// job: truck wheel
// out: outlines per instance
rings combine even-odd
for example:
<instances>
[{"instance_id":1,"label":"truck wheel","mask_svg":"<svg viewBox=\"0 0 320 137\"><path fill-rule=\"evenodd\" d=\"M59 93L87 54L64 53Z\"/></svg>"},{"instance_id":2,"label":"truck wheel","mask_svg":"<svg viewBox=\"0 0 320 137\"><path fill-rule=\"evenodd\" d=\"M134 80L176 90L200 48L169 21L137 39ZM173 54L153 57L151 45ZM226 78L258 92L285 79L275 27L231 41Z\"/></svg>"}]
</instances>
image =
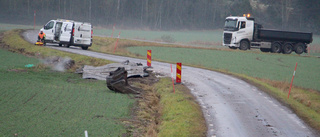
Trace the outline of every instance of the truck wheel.
<instances>
[{"instance_id":1,"label":"truck wheel","mask_svg":"<svg viewBox=\"0 0 320 137\"><path fill-rule=\"evenodd\" d=\"M87 50L89 48L87 46L83 46L81 47L83 50Z\"/></svg>"},{"instance_id":2,"label":"truck wheel","mask_svg":"<svg viewBox=\"0 0 320 137\"><path fill-rule=\"evenodd\" d=\"M59 47L62 47L62 44L59 44Z\"/></svg>"},{"instance_id":3,"label":"truck wheel","mask_svg":"<svg viewBox=\"0 0 320 137\"><path fill-rule=\"evenodd\" d=\"M66 47L68 48L72 45L69 44L67 44Z\"/></svg>"},{"instance_id":4,"label":"truck wheel","mask_svg":"<svg viewBox=\"0 0 320 137\"><path fill-rule=\"evenodd\" d=\"M240 42L240 46L239 49L242 50L247 50L249 47L249 42L247 40L243 40Z\"/></svg>"},{"instance_id":5,"label":"truck wheel","mask_svg":"<svg viewBox=\"0 0 320 137\"><path fill-rule=\"evenodd\" d=\"M281 43L277 42L273 42L271 45L271 52L274 53L280 53L281 51Z\"/></svg>"},{"instance_id":6,"label":"truck wheel","mask_svg":"<svg viewBox=\"0 0 320 137\"><path fill-rule=\"evenodd\" d=\"M293 49L292 44L290 43L285 43L283 47L283 53L286 54L291 54Z\"/></svg>"},{"instance_id":7,"label":"truck wheel","mask_svg":"<svg viewBox=\"0 0 320 137\"><path fill-rule=\"evenodd\" d=\"M260 51L265 52L270 52L270 49L266 48L260 48Z\"/></svg>"},{"instance_id":8,"label":"truck wheel","mask_svg":"<svg viewBox=\"0 0 320 137\"><path fill-rule=\"evenodd\" d=\"M305 50L305 44L303 43L298 43L296 44L294 49L295 49L296 54L302 54Z\"/></svg>"}]
</instances>

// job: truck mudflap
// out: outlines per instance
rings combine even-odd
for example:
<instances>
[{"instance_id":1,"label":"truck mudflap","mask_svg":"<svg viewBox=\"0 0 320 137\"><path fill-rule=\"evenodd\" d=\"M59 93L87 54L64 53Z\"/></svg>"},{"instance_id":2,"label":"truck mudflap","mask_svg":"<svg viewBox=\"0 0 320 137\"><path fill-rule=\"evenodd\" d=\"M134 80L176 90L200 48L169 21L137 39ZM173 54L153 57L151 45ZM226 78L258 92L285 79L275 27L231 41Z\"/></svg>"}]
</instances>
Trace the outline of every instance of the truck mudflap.
<instances>
[{"instance_id":1,"label":"truck mudflap","mask_svg":"<svg viewBox=\"0 0 320 137\"><path fill-rule=\"evenodd\" d=\"M128 73L125 69L124 67L120 67L114 71L110 72L110 75L106 77L106 81L107 87L111 90L112 90L116 92L127 94L138 94L140 93L139 89L131 86L128 83L127 77Z\"/></svg>"}]
</instances>

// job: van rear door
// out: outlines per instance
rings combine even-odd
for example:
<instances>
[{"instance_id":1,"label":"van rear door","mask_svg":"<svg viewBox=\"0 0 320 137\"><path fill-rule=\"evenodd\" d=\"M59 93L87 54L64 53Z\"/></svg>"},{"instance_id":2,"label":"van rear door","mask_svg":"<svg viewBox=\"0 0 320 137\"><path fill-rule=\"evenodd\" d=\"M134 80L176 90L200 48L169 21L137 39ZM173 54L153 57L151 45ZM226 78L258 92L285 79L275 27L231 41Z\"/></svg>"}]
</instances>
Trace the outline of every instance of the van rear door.
<instances>
[{"instance_id":1,"label":"van rear door","mask_svg":"<svg viewBox=\"0 0 320 137\"><path fill-rule=\"evenodd\" d=\"M74 33L73 43L74 45L78 45L91 46L91 24L89 23L75 22Z\"/></svg>"},{"instance_id":2,"label":"van rear door","mask_svg":"<svg viewBox=\"0 0 320 137\"><path fill-rule=\"evenodd\" d=\"M71 36L72 28L73 23L71 22L63 22L61 29L60 42L61 43L69 43L70 41Z\"/></svg>"}]
</instances>

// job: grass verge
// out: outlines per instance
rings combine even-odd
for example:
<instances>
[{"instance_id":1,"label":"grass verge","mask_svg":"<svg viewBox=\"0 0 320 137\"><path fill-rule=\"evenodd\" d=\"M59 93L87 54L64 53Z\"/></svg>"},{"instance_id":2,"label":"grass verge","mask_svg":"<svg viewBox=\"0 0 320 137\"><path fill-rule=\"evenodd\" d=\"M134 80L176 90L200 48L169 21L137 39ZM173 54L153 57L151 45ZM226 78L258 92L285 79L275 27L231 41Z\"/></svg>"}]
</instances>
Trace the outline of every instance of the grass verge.
<instances>
[{"instance_id":1,"label":"grass verge","mask_svg":"<svg viewBox=\"0 0 320 137\"><path fill-rule=\"evenodd\" d=\"M155 78L154 74L150 74L152 75L134 82L133 85L137 86L144 90L142 93L142 99L138 100L137 116L136 116L139 122L131 121L135 125L132 129L139 129L133 132L143 133L143 136L147 136L172 137L176 136L183 137L202 137L206 136L206 132L207 128L200 106L195 102L195 98L191 94L188 88L183 85L175 85L175 94L173 91L171 79L167 78ZM137 133L133 133L134 137Z\"/></svg>"},{"instance_id":2,"label":"grass verge","mask_svg":"<svg viewBox=\"0 0 320 137\"><path fill-rule=\"evenodd\" d=\"M176 89L174 94L172 86L171 79L167 78L168 79L162 79L156 86L157 91L160 95L161 99L160 103L162 107L162 118L161 116L162 122L159 128L159 136L163 137L174 136L186 137L197 136L197 137L206 136L206 132L205 122L200 106L194 101L195 99L190 93L190 92L185 86L179 85L174 86Z\"/></svg>"},{"instance_id":3,"label":"grass verge","mask_svg":"<svg viewBox=\"0 0 320 137\"><path fill-rule=\"evenodd\" d=\"M11 30L13 31L8 31L4 32L3 39L2 37L4 43L2 47L7 49L12 52L16 52L22 54L32 56L34 56L38 58L44 58L52 56L69 57L74 60L76 65L70 70L72 71L76 70L75 69L80 67L84 65L84 64L88 65L99 66L111 63L111 61L80 55L65 52L61 52L53 49L48 48L44 48L40 46L36 46L24 40L20 35L20 33L24 30Z\"/></svg>"}]
</instances>

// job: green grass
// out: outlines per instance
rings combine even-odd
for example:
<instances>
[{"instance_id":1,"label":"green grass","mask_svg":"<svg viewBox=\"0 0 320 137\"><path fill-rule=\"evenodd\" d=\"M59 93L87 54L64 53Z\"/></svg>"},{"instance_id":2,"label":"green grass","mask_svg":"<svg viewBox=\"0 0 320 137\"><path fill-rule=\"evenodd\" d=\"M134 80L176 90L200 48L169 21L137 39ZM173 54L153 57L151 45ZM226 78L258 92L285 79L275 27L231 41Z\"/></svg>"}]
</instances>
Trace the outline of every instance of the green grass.
<instances>
[{"instance_id":1,"label":"green grass","mask_svg":"<svg viewBox=\"0 0 320 137\"><path fill-rule=\"evenodd\" d=\"M296 62L298 62L297 72L293 84L300 87L313 89L320 91L320 58L308 57L304 57L292 55L274 54L266 54L247 52L242 52L224 51L218 50L196 49L177 48L157 47L129 47L128 50L133 53L145 56L147 50L152 50L152 58L154 59L166 61L171 62L182 62L182 64L191 65L214 69L226 70L230 72L247 75L253 77L281 81L291 81L292 76Z\"/></svg>"},{"instance_id":2,"label":"green grass","mask_svg":"<svg viewBox=\"0 0 320 137\"><path fill-rule=\"evenodd\" d=\"M134 100L123 94L117 94L107 89L105 83L102 81L82 80L79 74L55 72L46 69L24 68L25 64L39 64L38 59L26 57L19 54L9 52L4 50L0 50L1 63L0 70L0 79L1 91L0 102L1 106L0 115L1 119L0 130L0 136L12 136L17 133L20 136L84 136L84 130L88 130L90 136L121 136L126 130L120 119L125 119L129 118L130 108L133 104Z\"/></svg>"},{"instance_id":3,"label":"green grass","mask_svg":"<svg viewBox=\"0 0 320 137\"><path fill-rule=\"evenodd\" d=\"M15 29L32 29L35 27L31 25L24 25L10 24L6 24L0 23L0 31L5 31ZM37 27L34 29L40 30L41 27L44 27L42 26L34 26Z\"/></svg>"},{"instance_id":4,"label":"green grass","mask_svg":"<svg viewBox=\"0 0 320 137\"><path fill-rule=\"evenodd\" d=\"M165 79L161 79L159 83L157 83L155 87L161 98L160 104L162 108L161 113L162 113L158 136L161 137L198 137L205 136L206 132L205 121L201 112L201 109L198 104L194 101L194 97L189 93L186 93L187 89L181 85L175 85L175 93L173 93L172 82L171 84L171 79L167 78Z\"/></svg>"},{"instance_id":5,"label":"green grass","mask_svg":"<svg viewBox=\"0 0 320 137\"><path fill-rule=\"evenodd\" d=\"M62 73L40 70L33 68L25 70L24 65L29 64L37 64L39 60L32 58L26 58L17 54L13 57L1 53L5 62L6 58L10 58L0 70L0 75L4 78L11 78L7 82L6 80L3 89L0 104L8 106L7 108L0 111L1 119L8 119L1 123L0 136L10 136L17 134L20 136L83 136L84 130L89 130L89 136L119 136L127 132L121 123L122 120L129 121L129 107L133 105L133 100L122 94L116 94L107 89L104 82L83 80L78 75L70 73ZM170 95L172 88L170 89L171 82L167 80L158 85L158 89L164 101L160 101L165 111L164 122L159 131L159 136L170 136L174 135L189 136L204 136L206 131L205 124L200 108L194 101L189 93L182 93L188 90L181 86L177 86L176 94ZM66 56L72 56L78 63L89 62L94 62L87 58L81 58L75 55L32 45L24 42L18 35L20 31L16 30L14 31L6 32L4 37L6 43L10 45L10 50L18 52L22 51L23 54L33 55L39 51L43 56L55 55ZM166 103L167 101L174 103L176 107L171 107L171 103ZM174 123L177 128L173 129L170 123ZM84 59L83 62L79 62L78 59ZM188 114L181 114L182 110ZM7 70L12 68L12 72ZM175 118L169 118L175 115ZM165 133L170 130L171 133ZM7 54L15 54L9 52ZM94 61L99 62L99 60Z\"/></svg>"},{"instance_id":6,"label":"green grass","mask_svg":"<svg viewBox=\"0 0 320 137\"><path fill-rule=\"evenodd\" d=\"M4 35L3 42L10 46L10 50L24 54L45 58L45 57L56 56L65 57L69 57L74 60L75 60L77 66L73 68L73 70L85 64L87 65L90 64L94 66L99 66L111 63L111 61L106 60L102 59L94 58L86 56L63 52L48 48L45 48L40 46L36 46L26 41L22 38L20 36L20 32L21 34L22 30L10 30L12 31L8 31L4 32Z\"/></svg>"},{"instance_id":7,"label":"green grass","mask_svg":"<svg viewBox=\"0 0 320 137\"><path fill-rule=\"evenodd\" d=\"M202 41L211 42L209 41L221 42L222 40L222 32L221 30L211 31L152 31L134 30L115 30L113 34L114 37L117 37L120 31L121 31L121 38L136 38L150 40L157 40L161 39L161 36L166 35L168 35L172 37L179 43L186 43L194 41ZM94 29L94 34L98 35L111 36L112 32L112 30L108 29Z\"/></svg>"}]
</instances>

